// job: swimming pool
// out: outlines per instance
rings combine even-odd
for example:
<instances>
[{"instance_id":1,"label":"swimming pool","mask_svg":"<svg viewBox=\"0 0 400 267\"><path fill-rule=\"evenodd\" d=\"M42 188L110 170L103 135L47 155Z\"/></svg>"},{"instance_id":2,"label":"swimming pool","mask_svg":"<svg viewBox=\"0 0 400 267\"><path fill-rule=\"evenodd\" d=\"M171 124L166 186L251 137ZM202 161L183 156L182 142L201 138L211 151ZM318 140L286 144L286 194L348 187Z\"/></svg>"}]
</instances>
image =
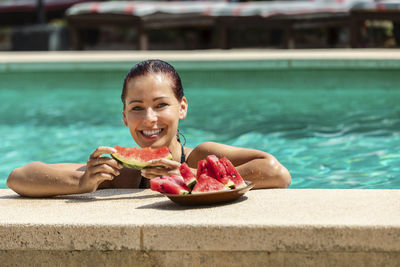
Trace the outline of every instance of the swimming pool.
<instances>
[{"instance_id":1,"label":"swimming pool","mask_svg":"<svg viewBox=\"0 0 400 267\"><path fill-rule=\"evenodd\" d=\"M277 157L292 173L292 188L400 188L400 80L399 76L400 62L387 60L256 60L252 61L233 61L171 62L181 74L186 95L190 105L187 119L181 123L181 131L186 137L188 146L193 147L204 141L215 141L233 145L254 148L266 151ZM135 145L122 121L121 112L120 92L123 78L133 62L97 62L75 63L65 62L61 63L12 63L0 65L0 151L2 158L0 165L0 188L6 188L5 183L7 176L12 169L32 161L57 162L86 162L89 154L99 145L112 146L116 145L131 146Z\"/></svg>"}]
</instances>

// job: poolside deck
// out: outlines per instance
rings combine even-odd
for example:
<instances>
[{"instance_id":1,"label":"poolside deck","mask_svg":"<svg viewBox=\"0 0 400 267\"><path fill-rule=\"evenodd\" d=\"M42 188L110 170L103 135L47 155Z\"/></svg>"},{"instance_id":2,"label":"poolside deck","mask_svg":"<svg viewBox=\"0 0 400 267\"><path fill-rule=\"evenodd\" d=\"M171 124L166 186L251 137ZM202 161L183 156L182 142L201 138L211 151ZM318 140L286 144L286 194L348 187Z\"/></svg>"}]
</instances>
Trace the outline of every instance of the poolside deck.
<instances>
[{"instance_id":1,"label":"poolside deck","mask_svg":"<svg viewBox=\"0 0 400 267\"><path fill-rule=\"evenodd\" d=\"M25 62L72 62L125 61L136 61L154 58L166 60L183 61L248 60L286 59L359 59L378 59L376 60L400 59L400 49L318 49L296 50L253 49L244 49L222 50L217 50L163 51L78 51L56 52L0 52L0 63Z\"/></svg>"},{"instance_id":2,"label":"poolside deck","mask_svg":"<svg viewBox=\"0 0 400 267\"><path fill-rule=\"evenodd\" d=\"M232 203L214 206L186 207L175 204L161 194L147 190L101 190L91 194L65 196L52 199L37 199L21 198L10 190L2 189L0 193L0 261L7 266L17 263L21 265L60 266L67 262L71 266L78 265L103 266L240 266L244 263L248 266L395 266L400 262L400 190L292 190L252 190L240 199Z\"/></svg>"}]
</instances>

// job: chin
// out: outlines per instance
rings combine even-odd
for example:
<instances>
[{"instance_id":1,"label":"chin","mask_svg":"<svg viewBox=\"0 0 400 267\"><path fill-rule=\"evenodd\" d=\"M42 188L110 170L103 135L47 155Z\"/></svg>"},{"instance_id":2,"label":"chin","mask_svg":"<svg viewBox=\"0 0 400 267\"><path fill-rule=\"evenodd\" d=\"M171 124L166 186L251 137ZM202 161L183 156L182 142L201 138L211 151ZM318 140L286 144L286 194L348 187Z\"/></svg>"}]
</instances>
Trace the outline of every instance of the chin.
<instances>
[{"instance_id":1,"label":"chin","mask_svg":"<svg viewBox=\"0 0 400 267\"><path fill-rule=\"evenodd\" d=\"M154 140L148 140L139 133L140 134L135 134L133 138L138 146L143 147L161 148L161 147L165 146L169 146L171 142L172 138L170 139L169 140L165 134L159 137Z\"/></svg>"},{"instance_id":2,"label":"chin","mask_svg":"<svg viewBox=\"0 0 400 267\"><path fill-rule=\"evenodd\" d=\"M151 142L153 141L149 141L135 142L141 147L146 147L159 148L167 145L165 144L166 143L161 141L163 140L154 140L156 141Z\"/></svg>"}]
</instances>

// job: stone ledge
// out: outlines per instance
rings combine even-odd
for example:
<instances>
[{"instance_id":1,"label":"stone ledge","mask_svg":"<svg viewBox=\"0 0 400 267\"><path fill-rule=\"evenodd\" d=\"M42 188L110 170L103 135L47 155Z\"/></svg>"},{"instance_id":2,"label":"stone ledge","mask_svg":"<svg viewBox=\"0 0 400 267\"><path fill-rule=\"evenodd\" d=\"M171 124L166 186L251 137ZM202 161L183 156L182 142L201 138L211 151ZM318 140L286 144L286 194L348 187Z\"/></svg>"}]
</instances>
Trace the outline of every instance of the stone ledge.
<instances>
[{"instance_id":1,"label":"stone ledge","mask_svg":"<svg viewBox=\"0 0 400 267\"><path fill-rule=\"evenodd\" d=\"M2 215L0 219L0 250L19 249L102 250L127 249L166 250L228 250L251 251L255 250L286 251L397 251L400 247L400 190L311 190L307 189L267 190L253 190L237 201L229 204L210 206L191 207L179 206L158 193L147 190L131 189L133 190L101 190L91 194L63 196L51 199L39 199L21 198L10 190L0 190L0 211Z\"/></svg>"},{"instance_id":2,"label":"stone ledge","mask_svg":"<svg viewBox=\"0 0 400 267\"><path fill-rule=\"evenodd\" d=\"M400 49L327 49L293 50L247 49L237 49L234 50L162 51L117 51L76 51L54 52L0 52L0 73L19 72L23 71L30 72L58 72L78 70L89 71L97 71L102 70L126 72L135 63L143 60L157 58L171 62L178 71L185 70L197 71L202 70L224 70L228 71L235 70L297 70L322 69L375 70L400 70Z\"/></svg>"},{"instance_id":3,"label":"stone ledge","mask_svg":"<svg viewBox=\"0 0 400 267\"><path fill-rule=\"evenodd\" d=\"M400 59L400 49L302 49L292 50L270 49L235 49L229 50L211 49L209 50L186 50L178 51L174 50L146 51L74 51L52 52L0 52L0 62L96 62L126 62L139 61L151 58L158 58L170 61L193 61L256 60L293 59L366 59L387 60Z\"/></svg>"},{"instance_id":4,"label":"stone ledge","mask_svg":"<svg viewBox=\"0 0 400 267\"><path fill-rule=\"evenodd\" d=\"M127 256L127 263L132 255L138 255L138 263L149 264L162 258L172 263L177 254L185 260L193 257L198 261L215 257L213 253L225 255L226 260L231 253L239 253L242 261L248 256L247 264L254 257L262 261L277 263L282 260L293 262L302 257L305 263L310 257L323 265L327 257L336 262L348 263L354 259L360 262L393 263L399 260L400 250L400 190L345 190L293 189L253 190L235 202L221 205L192 207L179 206L160 194L147 190L134 189L130 190L100 190L92 194L74 195L43 199L22 198L10 190L2 189L0 195L0 258L12 259L17 254L27 258L41 255L45 251L58 255L84 257L83 254L94 255L99 251L110 253L111 258L121 254ZM72 254L62 254L69 250ZM148 260L145 255L152 255Z\"/></svg>"},{"instance_id":5,"label":"stone ledge","mask_svg":"<svg viewBox=\"0 0 400 267\"><path fill-rule=\"evenodd\" d=\"M400 253L396 252L389 253L363 252L358 253L344 252L312 252L308 253L290 252L253 252L245 251L229 252L225 251L221 252L201 251L148 251L150 252L132 250L104 251L50 251L40 250L14 251L0 251L0 259L3 266L38 266L42 267L67 266L88 266L99 267L103 266L107 267L112 266L138 266L142 267L153 266L180 266L184 267L203 266L233 267L238 266L307 266L329 267L332 266L338 267L359 266L398 266L400 259Z\"/></svg>"}]
</instances>

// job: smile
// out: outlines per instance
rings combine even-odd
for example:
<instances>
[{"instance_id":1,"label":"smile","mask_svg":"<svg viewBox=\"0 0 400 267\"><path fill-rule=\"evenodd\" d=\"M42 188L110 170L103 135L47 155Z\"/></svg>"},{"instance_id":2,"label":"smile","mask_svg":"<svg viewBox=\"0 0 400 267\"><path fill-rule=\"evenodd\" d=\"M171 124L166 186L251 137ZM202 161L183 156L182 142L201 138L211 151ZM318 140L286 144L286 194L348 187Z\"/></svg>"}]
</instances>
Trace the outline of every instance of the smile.
<instances>
[{"instance_id":1,"label":"smile","mask_svg":"<svg viewBox=\"0 0 400 267\"><path fill-rule=\"evenodd\" d=\"M159 129L155 130L142 130L141 133L145 136L152 136L160 134L163 130L164 129Z\"/></svg>"}]
</instances>

